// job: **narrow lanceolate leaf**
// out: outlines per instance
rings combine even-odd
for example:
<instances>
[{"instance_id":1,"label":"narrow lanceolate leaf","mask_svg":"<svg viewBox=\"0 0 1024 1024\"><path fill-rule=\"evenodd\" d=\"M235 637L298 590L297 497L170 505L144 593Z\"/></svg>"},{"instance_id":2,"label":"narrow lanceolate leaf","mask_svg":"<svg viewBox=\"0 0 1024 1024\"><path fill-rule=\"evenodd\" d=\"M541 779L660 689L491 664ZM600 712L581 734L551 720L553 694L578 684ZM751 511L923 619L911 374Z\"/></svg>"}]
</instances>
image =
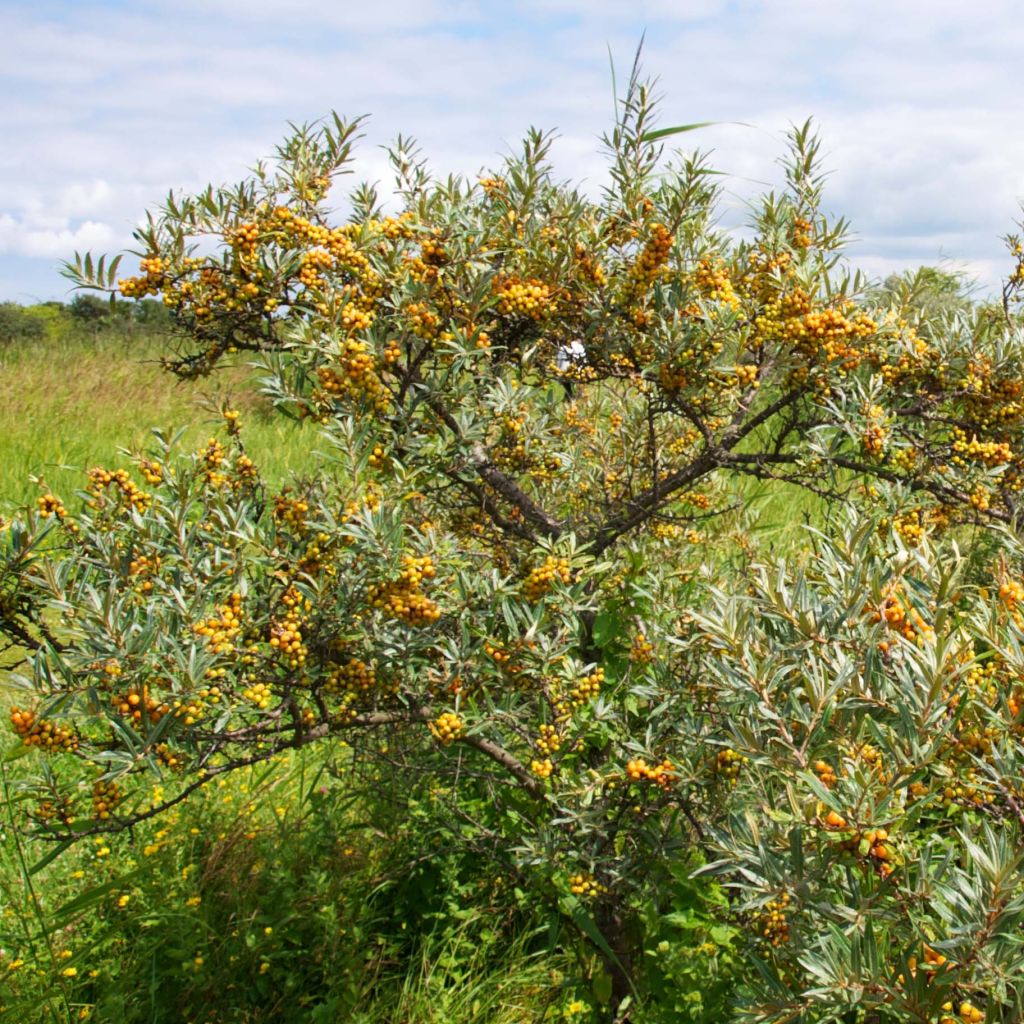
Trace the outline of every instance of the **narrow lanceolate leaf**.
<instances>
[{"instance_id":1,"label":"narrow lanceolate leaf","mask_svg":"<svg viewBox=\"0 0 1024 1024\"><path fill-rule=\"evenodd\" d=\"M708 121L676 126L653 130L645 133L641 136L641 141L648 143L676 135L686 133L703 128L713 126L721 122Z\"/></svg>"},{"instance_id":2,"label":"narrow lanceolate leaf","mask_svg":"<svg viewBox=\"0 0 1024 1024\"><path fill-rule=\"evenodd\" d=\"M122 254L117 254L110 262L108 269L107 286L112 288L116 283L118 270L123 257Z\"/></svg>"}]
</instances>

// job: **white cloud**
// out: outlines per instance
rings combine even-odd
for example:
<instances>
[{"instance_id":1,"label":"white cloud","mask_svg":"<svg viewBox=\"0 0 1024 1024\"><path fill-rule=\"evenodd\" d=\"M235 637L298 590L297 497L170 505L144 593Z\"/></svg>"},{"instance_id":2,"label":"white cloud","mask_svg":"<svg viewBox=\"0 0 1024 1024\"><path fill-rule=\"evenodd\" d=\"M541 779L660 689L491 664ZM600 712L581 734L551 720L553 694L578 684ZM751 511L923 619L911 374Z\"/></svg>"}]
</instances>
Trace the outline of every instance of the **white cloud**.
<instances>
[{"instance_id":1,"label":"white cloud","mask_svg":"<svg viewBox=\"0 0 1024 1024\"><path fill-rule=\"evenodd\" d=\"M49 229L21 221L5 214L0 216L0 255L20 255L33 259L58 260L70 258L75 251L107 248L123 241L108 224L89 220L81 223L76 228Z\"/></svg>"},{"instance_id":2,"label":"white cloud","mask_svg":"<svg viewBox=\"0 0 1024 1024\"><path fill-rule=\"evenodd\" d=\"M134 223L170 189L238 178L283 135L286 121L314 118L335 107L346 114L373 113L358 164L372 178L385 174L379 146L399 132L416 135L437 170L472 172L497 162L531 124L561 130L553 153L560 176L599 183L605 175L597 138L610 122L612 105L606 46L612 46L621 83L645 26L645 67L660 78L665 123L707 120L750 122L751 128L724 125L679 139L685 147L714 145L717 164L734 175L726 188L733 221L743 218L743 201L781 176L776 164L786 127L814 113L824 138L831 210L848 216L858 238L851 252L867 270L950 257L965 261L994 286L1000 265L1000 235L1011 227L1024 186L1024 144L1016 130L1020 112L1017 78L1024 31L1012 0L989 0L981 14L957 0L833 3L804 0L588 0L526 0L501 6L467 0L401 0L377 6L298 0L286 6L263 0L154 0L129 7L86 0L51 17L45 3L6 13L0 55L5 101L0 120L6 144L0 155L0 252L38 262L38 292L64 293L52 263L78 247L123 247Z\"/></svg>"}]
</instances>

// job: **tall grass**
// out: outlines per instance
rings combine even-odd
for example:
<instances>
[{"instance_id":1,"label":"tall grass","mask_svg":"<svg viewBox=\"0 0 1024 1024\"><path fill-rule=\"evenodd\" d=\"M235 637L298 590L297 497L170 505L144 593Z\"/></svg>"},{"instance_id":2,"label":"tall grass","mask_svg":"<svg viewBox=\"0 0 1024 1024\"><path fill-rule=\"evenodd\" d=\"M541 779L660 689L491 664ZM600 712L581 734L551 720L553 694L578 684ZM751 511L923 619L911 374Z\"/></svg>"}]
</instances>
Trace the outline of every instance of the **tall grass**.
<instances>
[{"instance_id":1,"label":"tall grass","mask_svg":"<svg viewBox=\"0 0 1024 1024\"><path fill-rule=\"evenodd\" d=\"M216 404L224 399L243 412L247 447L268 481L276 485L307 466L318 440L315 426L296 424L275 413L252 384L254 371L240 360L210 378L194 382L179 382L159 365L159 357L168 353L166 340L151 334L128 339L110 332L93 336L86 334L0 349L0 508L34 501L40 491L30 478L42 477L49 488L67 499L83 486L83 471L93 465L117 463L119 448L146 448L151 427L186 428L183 444L199 446L217 421Z\"/></svg>"}]
</instances>

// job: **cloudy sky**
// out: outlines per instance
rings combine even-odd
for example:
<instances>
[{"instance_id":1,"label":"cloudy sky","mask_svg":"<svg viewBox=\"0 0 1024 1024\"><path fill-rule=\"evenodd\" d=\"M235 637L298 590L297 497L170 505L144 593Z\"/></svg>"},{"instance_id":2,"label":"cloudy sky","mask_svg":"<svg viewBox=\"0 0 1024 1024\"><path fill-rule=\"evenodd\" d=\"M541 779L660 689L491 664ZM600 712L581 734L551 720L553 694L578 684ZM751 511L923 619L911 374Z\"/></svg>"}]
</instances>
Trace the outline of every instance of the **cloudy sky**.
<instances>
[{"instance_id":1,"label":"cloudy sky","mask_svg":"<svg viewBox=\"0 0 1024 1024\"><path fill-rule=\"evenodd\" d=\"M312 120L330 111L373 115L358 153L361 176L388 180L380 147L399 133L415 135L436 170L474 173L514 147L530 124L559 130L554 156L560 175L595 185L603 179L599 137L613 117L609 50L622 76L644 31L646 70L659 78L664 124L709 120L731 122L685 137L687 144L714 149L716 166L729 173L727 220L742 221L745 200L780 177L777 164L787 127L813 115L821 131L830 178L827 207L853 222L852 262L874 276L927 262L966 269L991 290L1007 267L999 237L1014 227L1024 195L1024 25L1018 0L763 0L416 0L34 0L0 0L3 30L0 36L0 300L30 301L68 296L57 266L77 249L111 252L130 245L132 228L169 190L236 180L281 138L289 121Z\"/></svg>"}]
</instances>

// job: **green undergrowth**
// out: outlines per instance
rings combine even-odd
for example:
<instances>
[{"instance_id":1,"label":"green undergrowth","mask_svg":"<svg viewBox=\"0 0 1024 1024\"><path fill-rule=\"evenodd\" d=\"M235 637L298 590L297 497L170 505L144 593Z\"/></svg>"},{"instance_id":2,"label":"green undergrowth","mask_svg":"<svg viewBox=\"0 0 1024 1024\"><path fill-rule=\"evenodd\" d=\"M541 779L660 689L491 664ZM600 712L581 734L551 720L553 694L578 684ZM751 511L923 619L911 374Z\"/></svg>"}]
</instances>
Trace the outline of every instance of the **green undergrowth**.
<instances>
[{"instance_id":1,"label":"green undergrowth","mask_svg":"<svg viewBox=\"0 0 1024 1024\"><path fill-rule=\"evenodd\" d=\"M124 834L89 837L67 849L21 838L10 817L21 812L18 791L19 758L2 765L8 816L0 831L0 1020L21 1022L78 1020L220 1024L353 1021L362 1024L565 1019L563 1010L579 1002L565 956L531 917L485 898L502 882L493 867L450 852L425 823L430 817L413 796L365 803L352 798L344 748L333 757L312 749L212 781L179 809Z\"/></svg>"}]
</instances>

